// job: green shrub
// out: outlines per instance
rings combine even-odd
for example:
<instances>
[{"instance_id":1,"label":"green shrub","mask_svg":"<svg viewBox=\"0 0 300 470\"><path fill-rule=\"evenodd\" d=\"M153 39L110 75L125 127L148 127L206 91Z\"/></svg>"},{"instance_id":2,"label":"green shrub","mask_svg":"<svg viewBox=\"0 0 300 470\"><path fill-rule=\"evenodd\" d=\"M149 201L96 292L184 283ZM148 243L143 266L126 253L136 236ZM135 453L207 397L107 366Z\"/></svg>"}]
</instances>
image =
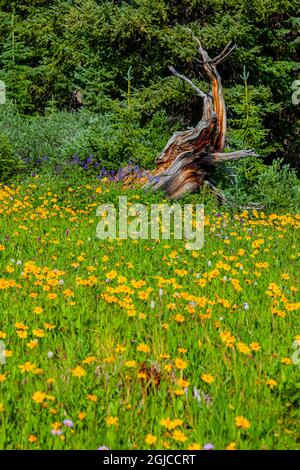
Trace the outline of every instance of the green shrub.
<instances>
[{"instance_id":1,"label":"green shrub","mask_svg":"<svg viewBox=\"0 0 300 470\"><path fill-rule=\"evenodd\" d=\"M164 112L157 112L143 125L139 111L132 106L128 107L126 101L117 102L112 110L103 114L95 114L84 109L76 113L62 112L55 112L48 116L26 117L20 116L15 106L8 104L0 107L0 126L8 137L11 143L13 151L24 163L24 170L28 173L42 169L55 172L57 168L64 167L75 154L83 161L92 154L101 167L105 167L110 170L116 170L131 160L145 167L152 166L156 157L164 146L170 134L168 119Z\"/></svg>"},{"instance_id":2,"label":"green shrub","mask_svg":"<svg viewBox=\"0 0 300 470\"><path fill-rule=\"evenodd\" d=\"M0 181L6 181L10 177L15 174L21 169L22 165L20 158L18 158L14 152L13 147L9 140L8 136L4 133L0 131Z\"/></svg>"},{"instance_id":3,"label":"green shrub","mask_svg":"<svg viewBox=\"0 0 300 470\"><path fill-rule=\"evenodd\" d=\"M299 210L300 206L300 182L294 169L293 169L286 165L281 166L283 160L274 160L270 166L266 166L264 170L260 174L257 179L257 181L253 188L253 191L257 198L259 200L267 205L267 207L276 209Z\"/></svg>"},{"instance_id":4,"label":"green shrub","mask_svg":"<svg viewBox=\"0 0 300 470\"><path fill-rule=\"evenodd\" d=\"M234 207L255 204L262 205L268 210L278 210L282 209L295 211L300 209L300 182L295 170L286 165L282 165L282 160L274 160L270 166L265 165L261 161L253 159L248 160L242 161L230 165L219 169L217 174L218 186L223 188L225 194L228 199L229 205Z\"/></svg>"},{"instance_id":5,"label":"green shrub","mask_svg":"<svg viewBox=\"0 0 300 470\"><path fill-rule=\"evenodd\" d=\"M148 123L143 127L140 121L140 114L132 108L128 108L121 103L117 105L114 111L103 115L94 115L91 119L88 126L77 130L69 141L62 149L62 156L65 161L76 153L82 161L90 154L103 166L110 170L116 170L125 165L129 160L142 166L147 168L152 166L156 157L160 152L164 146L169 136L168 127L168 120L165 113L161 112L155 113Z\"/></svg>"},{"instance_id":6,"label":"green shrub","mask_svg":"<svg viewBox=\"0 0 300 470\"><path fill-rule=\"evenodd\" d=\"M15 153L26 162L29 160L33 161L47 155L49 159L58 160L61 158L61 151L73 137L77 130L82 129L88 126L91 119L92 113L84 111L78 113L56 112L48 116L39 116L31 117L21 116L14 105L8 103L0 107L0 125L11 141Z\"/></svg>"}]
</instances>

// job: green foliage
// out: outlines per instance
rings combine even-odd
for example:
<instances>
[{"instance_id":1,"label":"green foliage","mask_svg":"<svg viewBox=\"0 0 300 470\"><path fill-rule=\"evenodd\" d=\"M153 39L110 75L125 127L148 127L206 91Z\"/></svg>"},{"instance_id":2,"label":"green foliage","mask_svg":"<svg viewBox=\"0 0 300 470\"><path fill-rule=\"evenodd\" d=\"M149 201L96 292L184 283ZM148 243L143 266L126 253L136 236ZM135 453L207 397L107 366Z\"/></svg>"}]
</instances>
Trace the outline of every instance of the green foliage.
<instances>
[{"instance_id":1,"label":"green foliage","mask_svg":"<svg viewBox=\"0 0 300 470\"><path fill-rule=\"evenodd\" d=\"M291 210L299 210L300 204L300 183L295 171L287 165L282 166L282 161L278 160L274 160L270 166L264 168L264 171L258 176L256 184L254 185L253 192L257 195L257 199L266 204L269 208L273 208Z\"/></svg>"},{"instance_id":2,"label":"green foliage","mask_svg":"<svg viewBox=\"0 0 300 470\"><path fill-rule=\"evenodd\" d=\"M230 145L235 146L241 141L248 142L273 158L279 155L296 164L296 107L291 106L291 85L297 74L296 50L299 27L297 16L297 5L289 0L279 1L244 0L223 2L219 0L131 0L125 1L101 0L53 0L49 1L13 2L2 1L0 8L0 78L6 82L9 99L13 100L22 114L46 113L72 109L72 92L77 89L82 92L85 108L92 112L114 112L116 102L124 99L125 80L129 69L131 74L130 85L131 101L138 100L139 121L143 127L151 120L155 111L165 110L170 120L186 126L195 124L201 113L201 105L188 88L171 77L167 66L172 64L185 74L192 77L205 89L208 85L204 79L198 80L200 70L197 61L197 48L191 39L190 28L198 34L205 47L214 55L230 40L237 42L238 48L231 59L220 67L232 126L235 131L231 136ZM244 64L249 72L248 96L239 83ZM134 128L128 131L136 142Z\"/></svg>"},{"instance_id":3,"label":"green foliage","mask_svg":"<svg viewBox=\"0 0 300 470\"><path fill-rule=\"evenodd\" d=\"M167 120L164 113L156 113L146 127L141 127L138 113L132 109L119 107L115 113L109 113L103 116L95 116L91 119L90 124L87 128L82 128L78 130L68 144L62 150L64 158L77 154L82 161L86 156L91 154L95 156L96 160L108 169L116 170L125 164L130 160L144 167L148 167L152 165L156 157L165 144L168 137L166 132L167 126Z\"/></svg>"},{"instance_id":4,"label":"green foliage","mask_svg":"<svg viewBox=\"0 0 300 470\"><path fill-rule=\"evenodd\" d=\"M229 111L233 110L234 118L229 119L230 130L229 131L229 142L233 149L247 148L251 148L263 155L267 155L277 150L280 150L280 146L268 141L268 137L270 130L265 128L263 120L264 116L276 111L281 107L277 104L270 103L270 92L268 88L262 86L254 87L248 84L249 73L244 65L241 77L244 83L243 87L237 85L231 92L231 98L229 107Z\"/></svg>"},{"instance_id":5,"label":"green foliage","mask_svg":"<svg viewBox=\"0 0 300 470\"><path fill-rule=\"evenodd\" d=\"M5 105L0 106L0 126L7 135L13 147L14 153L24 161L33 161L43 156L47 156L54 161L58 161L61 157L61 152L73 136L76 131L89 124L91 117L91 113L87 112L77 113L59 112L45 117L41 116L37 117L25 117L20 115L14 105L8 103Z\"/></svg>"},{"instance_id":6,"label":"green foliage","mask_svg":"<svg viewBox=\"0 0 300 470\"><path fill-rule=\"evenodd\" d=\"M0 131L0 182L8 180L8 178L17 173L22 167L22 163L20 159L16 157L11 144L6 134Z\"/></svg>"},{"instance_id":7,"label":"green foliage","mask_svg":"<svg viewBox=\"0 0 300 470\"><path fill-rule=\"evenodd\" d=\"M229 206L235 210L239 206L246 206L253 203L260 206L264 206L267 211L284 210L298 211L300 206L300 182L295 170L284 164L282 159L275 160L268 166L263 164L262 161L253 158L246 161L241 161L226 167L219 170L218 174L219 178L219 185L223 187Z\"/></svg>"},{"instance_id":8,"label":"green foliage","mask_svg":"<svg viewBox=\"0 0 300 470\"><path fill-rule=\"evenodd\" d=\"M114 111L99 115L83 109L77 113L71 113L63 111L53 113L47 116L31 117L20 116L15 105L9 103L0 107L0 126L8 136L14 157L24 162L24 170L28 172L37 171L40 167L54 171L58 167L64 167L75 154L79 156L80 160L85 160L89 155L93 155L100 164L110 170L117 170L130 160L145 167L153 165L155 158L163 147L171 132L165 112L155 112L145 127L142 125L140 114L134 107L134 102L129 108L127 102L120 103L116 101Z\"/></svg>"}]
</instances>

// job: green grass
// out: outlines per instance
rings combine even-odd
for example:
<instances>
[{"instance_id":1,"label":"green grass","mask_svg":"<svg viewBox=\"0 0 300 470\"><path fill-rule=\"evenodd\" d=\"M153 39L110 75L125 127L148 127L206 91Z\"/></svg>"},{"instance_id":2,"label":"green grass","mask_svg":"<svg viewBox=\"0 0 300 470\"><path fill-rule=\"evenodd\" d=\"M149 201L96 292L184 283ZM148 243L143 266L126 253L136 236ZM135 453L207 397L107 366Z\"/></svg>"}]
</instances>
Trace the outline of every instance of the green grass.
<instances>
[{"instance_id":1,"label":"green grass","mask_svg":"<svg viewBox=\"0 0 300 470\"><path fill-rule=\"evenodd\" d=\"M300 341L299 307L297 278L299 274L299 215L246 213L238 215L219 213L206 206L205 244L201 251L186 251L183 241L123 240L103 241L96 239L96 206L105 201L115 202L122 189L114 185L94 183L68 186L67 182L33 177L32 181L0 190L0 338L6 346L6 364L0 365L0 449L96 449L101 446L117 449L201 448L209 442L217 449L224 449L230 444L238 449L299 449L299 409L300 367L291 360L294 351L293 341ZM127 190L126 194L131 202L157 201L160 197ZM168 430L160 421L169 418L176 421ZM65 419L73 420L73 428L63 425ZM82 377L74 377L74 369L85 373ZM52 429L62 431L62 435L52 435ZM231 335L231 343L224 340Z\"/></svg>"}]
</instances>

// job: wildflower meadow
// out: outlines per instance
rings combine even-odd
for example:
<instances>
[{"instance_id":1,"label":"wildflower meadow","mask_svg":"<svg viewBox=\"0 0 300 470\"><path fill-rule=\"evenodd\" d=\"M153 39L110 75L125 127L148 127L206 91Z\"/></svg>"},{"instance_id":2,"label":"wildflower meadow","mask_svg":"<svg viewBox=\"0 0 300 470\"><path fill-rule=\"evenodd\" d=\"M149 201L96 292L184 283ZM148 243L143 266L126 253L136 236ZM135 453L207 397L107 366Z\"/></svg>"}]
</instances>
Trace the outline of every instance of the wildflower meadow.
<instances>
[{"instance_id":1,"label":"wildflower meadow","mask_svg":"<svg viewBox=\"0 0 300 470\"><path fill-rule=\"evenodd\" d=\"M217 449L299 449L300 343L299 302L299 238L300 216L293 213L267 213L248 210L233 212L205 207L205 241L202 250L186 250L184 240L98 240L96 234L98 205L104 202L116 202L118 196L125 193L130 203L150 203L153 196L139 190L123 189L116 183L92 179L72 184L36 176L25 182L3 185L0 190L0 340L2 345L0 371L0 449L7 449Z\"/></svg>"},{"instance_id":2,"label":"wildflower meadow","mask_svg":"<svg viewBox=\"0 0 300 470\"><path fill-rule=\"evenodd\" d=\"M286 466L292 452L271 452L300 450L300 188L299 113L300 99L299 52L299 2L284 0L26 0L0 0L0 466L63 466L123 465L130 469L143 465L197 465L203 470L220 459L218 467L240 468L245 463L278 465L281 455Z\"/></svg>"}]
</instances>

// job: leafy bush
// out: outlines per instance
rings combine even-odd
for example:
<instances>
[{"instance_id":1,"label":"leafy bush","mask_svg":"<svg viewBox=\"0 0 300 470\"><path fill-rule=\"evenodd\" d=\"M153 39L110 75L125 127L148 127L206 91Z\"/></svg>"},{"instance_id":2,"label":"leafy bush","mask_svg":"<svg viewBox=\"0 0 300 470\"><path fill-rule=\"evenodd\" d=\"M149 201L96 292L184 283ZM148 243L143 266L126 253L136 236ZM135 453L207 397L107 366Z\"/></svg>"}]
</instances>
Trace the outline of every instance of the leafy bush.
<instances>
[{"instance_id":1,"label":"leafy bush","mask_svg":"<svg viewBox=\"0 0 300 470\"><path fill-rule=\"evenodd\" d=\"M15 155L13 147L9 140L8 136L4 133L0 131L0 181L6 181L10 177L15 174L21 169L22 165L21 160L17 157Z\"/></svg>"},{"instance_id":2,"label":"leafy bush","mask_svg":"<svg viewBox=\"0 0 300 470\"><path fill-rule=\"evenodd\" d=\"M299 210L300 204L300 182L295 170L286 165L282 165L282 160L274 160L270 166L264 165L260 160L250 159L249 160L241 161L231 165L219 170L217 174L218 185L223 187L225 193L230 205L235 206L246 206L253 203L264 206L268 210L278 209L293 210Z\"/></svg>"},{"instance_id":3,"label":"leafy bush","mask_svg":"<svg viewBox=\"0 0 300 470\"><path fill-rule=\"evenodd\" d=\"M291 209L299 210L300 204L300 182L294 169L292 169L287 165L283 165L281 168L282 160L274 160L270 166L265 167L258 177L253 189L254 194L256 194L258 199L269 207L279 209Z\"/></svg>"},{"instance_id":4,"label":"leafy bush","mask_svg":"<svg viewBox=\"0 0 300 470\"><path fill-rule=\"evenodd\" d=\"M167 140L169 135L166 131L168 124L168 120L164 113L156 113L150 121L148 125L143 128L140 122L138 113L131 109L118 107L120 108L114 113L108 113L103 116L99 116L95 115L91 120L89 126L78 130L62 150L62 154L65 160L76 153L82 161L88 155L93 155L100 164L108 169L116 170L127 163L130 160L143 166L148 167L152 165L156 157L164 146Z\"/></svg>"},{"instance_id":5,"label":"leafy bush","mask_svg":"<svg viewBox=\"0 0 300 470\"><path fill-rule=\"evenodd\" d=\"M19 115L16 107L10 103L0 106L0 125L8 137L13 146L14 152L17 155L28 164L33 162L39 159L43 156L48 156L49 159L58 160L61 158L61 150L71 139L78 130L87 127L90 121L92 113L85 111L78 113L56 112L48 116L43 116L27 117Z\"/></svg>"},{"instance_id":6,"label":"leafy bush","mask_svg":"<svg viewBox=\"0 0 300 470\"><path fill-rule=\"evenodd\" d=\"M97 172L98 166L105 167L109 170L116 170L125 165L130 160L145 167L153 165L155 158L164 146L170 134L168 119L164 112L155 112L144 127L141 121L141 115L133 105L129 106L124 101L116 103L113 110L104 114L96 114L86 110L73 113L58 111L48 116L25 117L19 115L16 107L11 104L0 106L0 125L11 143L13 154L24 162L24 172L36 172L42 168L54 172L63 168L77 155L84 168L87 159L93 155L93 162L98 164L93 168Z\"/></svg>"}]
</instances>

